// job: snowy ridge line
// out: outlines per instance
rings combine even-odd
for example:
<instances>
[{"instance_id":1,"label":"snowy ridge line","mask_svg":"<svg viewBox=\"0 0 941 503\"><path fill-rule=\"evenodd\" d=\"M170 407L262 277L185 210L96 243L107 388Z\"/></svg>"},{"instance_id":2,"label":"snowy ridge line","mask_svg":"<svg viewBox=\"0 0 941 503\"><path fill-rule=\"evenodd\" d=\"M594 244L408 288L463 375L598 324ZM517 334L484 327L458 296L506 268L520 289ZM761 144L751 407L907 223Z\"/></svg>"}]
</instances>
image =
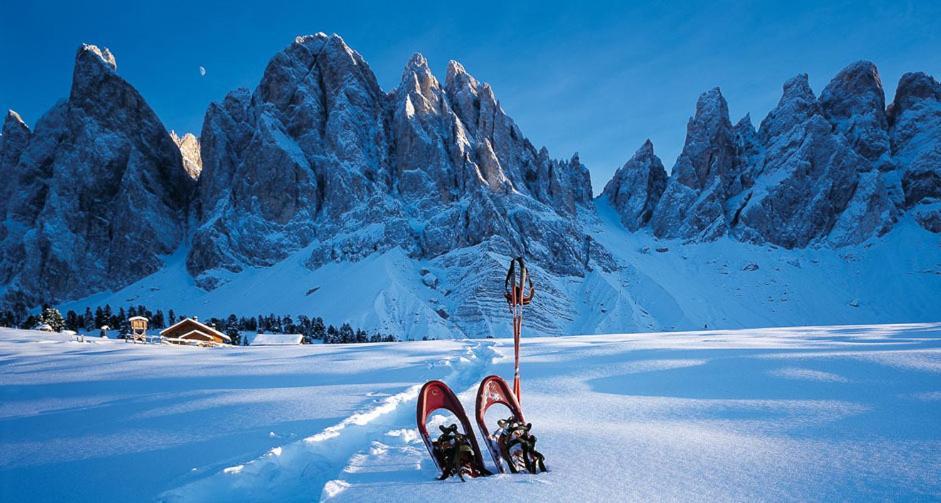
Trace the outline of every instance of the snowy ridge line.
<instances>
[{"instance_id":1,"label":"snowy ridge line","mask_svg":"<svg viewBox=\"0 0 941 503\"><path fill-rule=\"evenodd\" d=\"M356 454L369 446L371 442L393 429L414 428L414 409L405 405L415 402L422 384L416 384L397 394L387 397L378 405L345 418L340 422L302 440L273 448L263 455L246 463L230 466L217 473L163 493L157 500L163 501L248 500L308 501L332 496L345 489L342 480L335 480ZM453 370L443 378L446 382L459 384L461 389L477 380L493 359L492 343L467 343L461 356L447 358L428 366L431 371L440 366L447 366ZM429 378L442 378L439 374ZM299 487L306 491L297 492Z\"/></svg>"}]
</instances>

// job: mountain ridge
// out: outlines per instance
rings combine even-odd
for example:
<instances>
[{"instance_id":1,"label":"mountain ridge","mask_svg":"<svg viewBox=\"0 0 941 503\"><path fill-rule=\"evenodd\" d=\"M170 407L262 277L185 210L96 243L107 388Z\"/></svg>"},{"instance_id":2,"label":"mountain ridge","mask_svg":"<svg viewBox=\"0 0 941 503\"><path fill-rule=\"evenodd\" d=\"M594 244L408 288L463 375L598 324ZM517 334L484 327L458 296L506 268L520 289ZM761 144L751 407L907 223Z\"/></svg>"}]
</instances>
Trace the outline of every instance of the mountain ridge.
<instances>
[{"instance_id":1,"label":"mountain ridge","mask_svg":"<svg viewBox=\"0 0 941 503\"><path fill-rule=\"evenodd\" d=\"M201 135L169 133L131 85L116 75L116 60L109 50L85 45L78 51L70 98L53 108L31 132L11 111L0 139L0 173L18 175L6 189L18 197L6 205L0 256L4 302L24 307L120 290L166 267L166 258L185 250L186 281L207 292L291 258L308 271L401 250L400 258L435 276L419 286L404 278L398 288L411 308L374 322L394 325L401 334L410 315L427 321L426 333L486 335L503 308L486 293L499 283L505 258L524 254L544 280L543 311L534 313L529 323L545 334L563 333L577 322L591 330L611 325L612 314L582 304L587 287L620 292L628 275L619 243L597 238L598 204L614 209L623 228L669 242L702 243L725 239L790 248L855 246L886 235L908 213L927 231L941 231L941 97L941 85L925 74L905 74L893 102L887 106L877 69L867 61L849 65L816 97L803 74L785 83L780 101L755 130L749 115L733 125L720 89L704 92L688 125L686 145L668 176L649 139L593 199L589 172L576 155L567 160L553 160L545 147L536 149L504 111L489 84L479 82L456 61L449 61L443 86L418 52L405 65L398 88L383 92L364 58L339 37L320 34L300 37L272 58L255 90L237 89L207 108ZM123 187L98 192L90 188L61 200L59 194L70 194L65 176L126 179ZM637 324L644 301L629 297L621 307L633 313L624 322ZM375 309L402 310L380 288ZM86 123L94 124L97 137L77 136L69 132ZM76 246L66 250L52 236L61 228ZM64 157L78 158L81 169L66 168ZM80 223L101 222L93 233Z\"/></svg>"}]
</instances>

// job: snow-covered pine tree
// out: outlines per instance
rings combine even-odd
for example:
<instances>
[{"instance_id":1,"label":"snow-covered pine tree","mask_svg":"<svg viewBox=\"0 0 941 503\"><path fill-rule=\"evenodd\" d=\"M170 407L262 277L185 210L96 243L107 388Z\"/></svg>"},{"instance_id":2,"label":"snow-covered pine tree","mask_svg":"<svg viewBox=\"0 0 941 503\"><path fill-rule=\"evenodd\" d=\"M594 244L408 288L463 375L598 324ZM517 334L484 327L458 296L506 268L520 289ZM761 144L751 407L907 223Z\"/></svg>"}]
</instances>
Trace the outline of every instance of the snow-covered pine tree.
<instances>
[{"instance_id":1,"label":"snow-covered pine tree","mask_svg":"<svg viewBox=\"0 0 941 503\"><path fill-rule=\"evenodd\" d=\"M336 328L332 324L327 327L325 332L324 343L331 344L335 344L340 342L338 338L338 332Z\"/></svg>"},{"instance_id":2,"label":"snow-covered pine tree","mask_svg":"<svg viewBox=\"0 0 941 503\"><path fill-rule=\"evenodd\" d=\"M101 306L98 306L95 311L94 318L94 326L99 328L110 323L110 319L106 318L103 310Z\"/></svg>"},{"instance_id":3,"label":"snow-covered pine tree","mask_svg":"<svg viewBox=\"0 0 941 503\"><path fill-rule=\"evenodd\" d=\"M79 322L79 318L76 312L72 310L68 310L65 317L65 327L66 329L78 332L82 328L82 324Z\"/></svg>"},{"instance_id":4,"label":"snow-covered pine tree","mask_svg":"<svg viewBox=\"0 0 941 503\"><path fill-rule=\"evenodd\" d=\"M95 318L91 311L90 307L86 307L86 309L83 318L83 327L86 333L90 333L96 328L95 323Z\"/></svg>"},{"instance_id":5,"label":"snow-covered pine tree","mask_svg":"<svg viewBox=\"0 0 941 503\"><path fill-rule=\"evenodd\" d=\"M65 321L59 311L55 307L49 306L44 306L40 319L40 323L48 324L55 332L61 332L65 327Z\"/></svg>"},{"instance_id":6,"label":"snow-covered pine tree","mask_svg":"<svg viewBox=\"0 0 941 503\"><path fill-rule=\"evenodd\" d=\"M40 323L39 319L35 315L29 314L24 320L20 327L26 329L33 329Z\"/></svg>"},{"instance_id":7,"label":"snow-covered pine tree","mask_svg":"<svg viewBox=\"0 0 941 503\"><path fill-rule=\"evenodd\" d=\"M124 312L122 307L116 320L120 335L120 338L125 339L130 333L130 324Z\"/></svg>"},{"instance_id":8,"label":"snow-covered pine tree","mask_svg":"<svg viewBox=\"0 0 941 503\"><path fill-rule=\"evenodd\" d=\"M237 315L231 313L226 320L225 333L230 337L232 345L241 345L241 337Z\"/></svg>"},{"instance_id":9,"label":"snow-covered pine tree","mask_svg":"<svg viewBox=\"0 0 941 503\"><path fill-rule=\"evenodd\" d=\"M339 338L342 343L351 343L356 342L354 332L349 323L344 323L339 330Z\"/></svg>"},{"instance_id":10,"label":"snow-covered pine tree","mask_svg":"<svg viewBox=\"0 0 941 503\"><path fill-rule=\"evenodd\" d=\"M312 320L311 324L312 324L311 330L313 338L316 339L324 340L326 333L326 331L322 317L317 317Z\"/></svg>"}]
</instances>

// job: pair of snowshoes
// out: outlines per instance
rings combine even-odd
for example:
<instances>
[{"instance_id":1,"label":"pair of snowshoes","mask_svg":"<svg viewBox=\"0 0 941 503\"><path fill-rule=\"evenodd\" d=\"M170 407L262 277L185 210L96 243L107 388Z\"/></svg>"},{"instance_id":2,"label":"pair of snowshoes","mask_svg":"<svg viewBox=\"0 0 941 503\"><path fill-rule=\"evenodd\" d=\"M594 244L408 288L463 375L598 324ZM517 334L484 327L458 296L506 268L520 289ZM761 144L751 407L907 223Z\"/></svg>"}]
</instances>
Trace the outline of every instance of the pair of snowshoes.
<instances>
[{"instance_id":1,"label":"pair of snowshoes","mask_svg":"<svg viewBox=\"0 0 941 503\"><path fill-rule=\"evenodd\" d=\"M460 402L450 388L443 381L433 380L424 385L419 394L417 408L418 429L426 446L440 473L440 481L457 474L464 481L464 476L477 477L492 474L484 465L483 457L469 420ZM492 375L484 379L478 389L476 404L476 421L494 463L501 473L510 473L546 471L543 456L535 450L536 437L528 433L533 425L526 423L519 403L503 379ZM460 421L460 432L457 424L439 427L443 434L435 441L431 441L426 425L431 413L441 409L451 412ZM505 405L512 413L509 419L499 421L495 432L491 433L485 421L485 414L490 407L497 404Z\"/></svg>"}]
</instances>

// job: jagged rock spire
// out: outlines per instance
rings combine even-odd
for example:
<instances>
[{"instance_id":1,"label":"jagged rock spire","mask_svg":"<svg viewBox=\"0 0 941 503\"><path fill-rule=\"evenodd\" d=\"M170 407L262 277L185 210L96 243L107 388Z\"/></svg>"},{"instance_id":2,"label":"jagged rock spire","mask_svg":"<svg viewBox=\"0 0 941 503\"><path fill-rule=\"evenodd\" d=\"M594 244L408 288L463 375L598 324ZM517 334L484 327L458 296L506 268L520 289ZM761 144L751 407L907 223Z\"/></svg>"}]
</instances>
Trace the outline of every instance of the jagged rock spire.
<instances>
[{"instance_id":1,"label":"jagged rock spire","mask_svg":"<svg viewBox=\"0 0 941 503\"><path fill-rule=\"evenodd\" d=\"M84 295L104 289L115 289L155 271L164 264L161 256L173 252L184 238L185 218L194 184L183 169L180 153L165 128L137 91L117 74L114 57L108 50L85 44L77 51L70 94L39 120L18 160L7 212L8 223L0 243L0 279L7 287L6 302L23 301L28 305ZM8 116L6 127L25 129Z\"/></svg>"},{"instance_id":2,"label":"jagged rock spire","mask_svg":"<svg viewBox=\"0 0 941 503\"><path fill-rule=\"evenodd\" d=\"M618 213L622 222L629 230L634 231L647 224L666 186L667 174L659 158L655 155L652 143L648 138L628 162L623 165L606 185L601 196L606 199Z\"/></svg>"},{"instance_id":3,"label":"jagged rock spire","mask_svg":"<svg viewBox=\"0 0 941 503\"><path fill-rule=\"evenodd\" d=\"M683 150L674 167L666 189L655 210L651 222L654 233L661 237L692 239L713 239L726 233L728 228L724 203L732 195L739 191L741 164L737 156L734 133L729 117L727 104L719 89L715 88L702 94L697 101L695 114L690 120L687 127L687 135Z\"/></svg>"},{"instance_id":4,"label":"jagged rock spire","mask_svg":"<svg viewBox=\"0 0 941 503\"><path fill-rule=\"evenodd\" d=\"M885 111L885 98L880 76L875 65L867 61L861 61L852 64L840 71L821 93L820 102L825 115L839 132L843 134L858 153L870 161L880 164L887 162L890 155L887 118ZM875 168L892 169L876 165Z\"/></svg>"},{"instance_id":5,"label":"jagged rock spire","mask_svg":"<svg viewBox=\"0 0 941 503\"><path fill-rule=\"evenodd\" d=\"M890 126L890 137L894 159L900 170L904 195L904 206L912 210L919 224L934 232L941 232L941 84L932 77L922 73L907 73L901 77L894 99L888 110L888 119Z\"/></svg>"},{"instance_id":6,"label":"jagged rock spire","mask_svg":"<svg viewBox=\"0 0 941 503\"><path fill-rule=\"evenodd\" d=\"M170 133L171 137L180 150L183 162L183 167L187 174L194 180L198 180L202 167L199 139L191 133L187 133L182 137L178 136L176 132L171 130Z\"/></svg>"}]
</instances>

